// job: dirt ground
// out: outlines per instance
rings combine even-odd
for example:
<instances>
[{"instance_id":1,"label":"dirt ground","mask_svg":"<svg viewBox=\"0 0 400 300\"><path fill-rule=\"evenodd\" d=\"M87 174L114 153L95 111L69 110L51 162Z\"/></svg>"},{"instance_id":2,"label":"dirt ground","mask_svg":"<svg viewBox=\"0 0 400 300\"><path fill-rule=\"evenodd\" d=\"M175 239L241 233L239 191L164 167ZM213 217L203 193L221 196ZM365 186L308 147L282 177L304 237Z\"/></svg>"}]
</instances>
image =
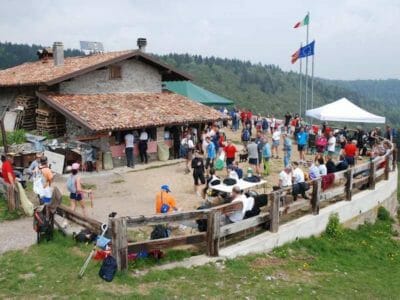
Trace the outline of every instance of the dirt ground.
<instances>
[{"instance_id":1,"label":"dirt ground","mask_svg":"<svg viewBox=\"0 0 400 300\"><path fill-rule=\"evenodd\" d=\"M155 210L155 196L161 185L165 184L169 185L177 201L179 209L188 210L196 209L203 201L194 191L192 174L184 174L185 164L181 162L173 165L152 168L145 170L131 172L126 169L121 171L109 172L101 172L93 175L85 174L82 180L85 184L96 185L93 189L95 198L94 203L94 207L90 209L89 201L86 201L86 207L88 208L89 216L99 220L106 221L107 217L110 212L117 212L119 216L128 216L153 214ZM276 184L278 180L278 173L283 169L283 153L281 149L280 158L271 160L271 175L265 178L267 181L268 191L272 189L272 185ZM231 131L227 127L224 131L229 139L230 137L238 147L238 149L242 149L240 142L240 133ZM61 189L64 194L67 194L65 185L66 177L58 177L55 184ZM298 159L298 152L294 149L292 156L293 161ZM241 163L240 166L247 171L248 163ZM217 175L226 176L226 171L219 171Z\"/></svg>"}]
</instances>

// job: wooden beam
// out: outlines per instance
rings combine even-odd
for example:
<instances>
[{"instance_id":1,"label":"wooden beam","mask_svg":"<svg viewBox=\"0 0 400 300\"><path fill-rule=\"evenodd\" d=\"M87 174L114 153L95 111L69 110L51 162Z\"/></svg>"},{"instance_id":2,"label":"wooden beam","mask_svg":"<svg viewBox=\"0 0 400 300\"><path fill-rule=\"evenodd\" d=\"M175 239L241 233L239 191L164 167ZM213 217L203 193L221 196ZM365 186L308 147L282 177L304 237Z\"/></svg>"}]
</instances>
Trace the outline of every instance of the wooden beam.
<instances>
[{"instance_id":1,"label":"wooden beam","mask_svg":"<svg viewBox=\"0 0 400 300\"><path fill-rule=\"evenodd\" d=\"M354 168L353 166L354 171L354 174L358 174L369 170L370 166L370 164L368 163L362 163L361 165L356 165Z\"/></svg>"},{"instance_id":2,"label":"wooden beam","mask_svg":"<svg viewBox=\"0 0 400 300\"><path fill-rule=\"evenodd\" d=\"M318 179L313 181L312 200L311 198L312 211L313 215L318 215L320 206L319 204L321 195L322 188L321 187L322 178L318 178Z\"/></svg>"},{"instance_id":3,"label":"wooden beam","mask_svg":"<svg viewBox=\"0 0 400 300\"><path fill-rule=\"evenodd\" d=\"M68 207L62 204L58 207L57 208L56 213L63 217L76 223L81 226L82 226L88 229L97 234L99 234L102 232L101 227L102 223L96 220L89 217L86 217L76 212L75 212Z\"/></svg>"},{"instance_id":4,"label":"wooden beam","mask_svg":"<svg viewBox=\"0 0 400 300\"><path fill-rule=\"evenodd\" d=\"M127 235L126 218L115 218L111 220L111 226L112 248L112 253L117 262L118 270L126 270L128 267L128 250Z\"/></svg>"},{"instance_id":5,"label":"wooden beam","mask_svg":"<svg viewBox=\"0 0 400 300\"><path fill-rule=\"evenodd\" d=\"M176 212L165 214L157 214L148 216L144 216L126 217L126 223L128 227L135 227L149 225L154 225L162 223L174 222L187 220L198 219L206 219L211 209L205 209L203 210L199 210L183 212Z\"/></svg>"},{"instance_id":6,"label":"wooden beam","mask_svg":"<svg viewBox=\"0 0 400 300\"><path fill-rule=\"evenodd\" d=\"M324 201L328 201L346 192L344 186L340 186L335 188L330 189L325 192L321 194L320 202Z\"/></svg>"},{"instance_id":7,"label":"wooden beam","mask_svg":"<svg viewBox=\"0 0 400 300\"><path fill-rule=\"evenodd\" d=\"M384 176L384 180L389 180L389 173L390 169L389 162L390 164L389 155L386 155L385 160Z\"/></svg>"},{"instance_id":8,"label":"wooden beam","mask_svg":"<svg viewBox=\"0 0 400 300\"><path fill-rule=\"evenodd\" d=\"M392 167L393 171L396 170L397 164L397 145L393 143L392 150Z\"/></svg>"},{"instance_id":9,"label":"wooden beam","mask_svg":"<svg viewBox=\"0 0 400 300\"><path fill-rule=\"evenodd\" d=\"M362 177L357 179L353 179L353 188L357 188L358 189L362 186L368 183L369 181L369 177L365 176L366 177Z\"/></svg>"},{"instance_id":10,"label":"wooden beam","mask_svg":"<svg viewBox=\"0 0 400 300\"><path fill-rule=\"evenodd\" d=\"M242 201L238 201L240 202L235 202L222 205L211 208L214 210L218 210L222 213L220 214L225 214L240 210L243 208L243 204Z\"/></svg>"},{"instance_id":11,"label":"wooden beam","mask_svg":"<svg viewBox=\"0 0 400 300\"><path fill-rule=\"evenodd\" d=\"M128 253L137 253L141 251L149 251L159 249L165 249L177 246L184 245L198 244L199 243L205 242L206 238L206 232L194 234L191 235L172 237L154 240L150 240L142 242L128 243Z\"/></svg>"},{"instance_id":12,"label":"wooden beam","mask_svg":"<svg viewBox=\"0 0 400 300\"><path fill-rule=\"evenodd\" d=\"M270 231L273 232L278 232L279 228L279 213L280 197L280 193L279 191L277 192L272 192L270 195L271 199L271 203L270 214L271 218Z\"/></svg>"},{"instance_id":13,"label":"wooden beam","mask_svg":"<svg viewBox=\"0 0 400 300\"><path fill-rule=\"evenodd\" d=\"M236 223L229 224L221 227L220 230L220 237L223 237L252 228L256 227L269 221L269 212L268 212L241 221Z\"/></svg>"},{"instance_id":14,"label":"wooden beam","mask_svg":"<svg viewBox=\"0 0 400 300\"><path fill-rule=\"evenodd\" d=\"M347 177L345 190L346 192L346 200L351 201L352 197L353 184L354 176L354 169L352 168L347 171L346 176Z\"/></svg>"},{"instance_id":15,"label":"wooden beam","mask_svg":"<svg viewBox=\"0 0 400 300\"><path fill-rule=\"evenodd\" d=\"M219 252L219 237L220 231L221 211L219 210L214 210L214 209L210 211L207 222L207 233L206 237L207 247L207 255L210 256L218 256Z\"/></svg>"}]
</instances>

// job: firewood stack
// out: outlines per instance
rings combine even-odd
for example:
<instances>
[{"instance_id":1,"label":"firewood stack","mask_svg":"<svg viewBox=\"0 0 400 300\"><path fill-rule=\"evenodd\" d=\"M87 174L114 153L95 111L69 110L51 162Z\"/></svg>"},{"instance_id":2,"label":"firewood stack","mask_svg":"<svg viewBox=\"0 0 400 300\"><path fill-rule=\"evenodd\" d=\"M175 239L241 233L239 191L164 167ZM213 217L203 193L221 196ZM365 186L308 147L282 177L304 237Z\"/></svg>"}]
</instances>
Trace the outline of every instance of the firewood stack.
<instances>
[{"instance_id":1,"label":"firewood stack","mask_svg":"<svg viewBox=\"0 0 400 300\"><path fill-rule=\"evenodd\" d=\"M38 106L38 100L35 96L20 95L16 97L16 104L17 106L21 106L23 108L21 120L18 127L22 129L24 129L28 131L33 130L36 128L36 110Z\"/></svg>"},{"instance_id":2,"label":"firewood stack","mask_svg":"<svg viewBox=\"0 0 400 300\"><path fill-rule=\"evenodd\" d=\"M38 135L43 135L47 134L53 137L57 137L61 136L65 134L66 128L65 121L66 123L65 117L51 108L41 108L36 110L36 126Z\"/></svg>"}]
</instances>

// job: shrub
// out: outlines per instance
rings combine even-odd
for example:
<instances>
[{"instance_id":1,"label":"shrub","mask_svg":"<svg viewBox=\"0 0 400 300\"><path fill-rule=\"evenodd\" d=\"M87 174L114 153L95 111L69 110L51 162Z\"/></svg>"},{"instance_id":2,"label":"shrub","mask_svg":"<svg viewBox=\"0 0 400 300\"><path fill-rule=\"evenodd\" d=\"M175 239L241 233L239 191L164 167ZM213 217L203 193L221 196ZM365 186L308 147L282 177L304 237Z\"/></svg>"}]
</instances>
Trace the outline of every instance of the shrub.
<instances>
[{"instance_id":1,"label":"shrub","mask_svg":"<svg viewBox=\"0 0 400 300\"><path fill-rule=\"evenodd\" d=\"M336 213L330 215L328 223L325 231L326 235L330 238L336 238L340 237L343 233L343 228L341 224L340 225L340 220L338 214Z\"/></svg>"},{"instance_id":2,"label":"shrub","mask_svg":"<svg viewBox=\"0 0 400 300\"><path fill-rule=\"evenodd\" d=\"M382 221L387 221L391 220L391 218L390 214L388 210L382 206L381 205L378 209L377 218Z\"/></svg>"}]
</instances>

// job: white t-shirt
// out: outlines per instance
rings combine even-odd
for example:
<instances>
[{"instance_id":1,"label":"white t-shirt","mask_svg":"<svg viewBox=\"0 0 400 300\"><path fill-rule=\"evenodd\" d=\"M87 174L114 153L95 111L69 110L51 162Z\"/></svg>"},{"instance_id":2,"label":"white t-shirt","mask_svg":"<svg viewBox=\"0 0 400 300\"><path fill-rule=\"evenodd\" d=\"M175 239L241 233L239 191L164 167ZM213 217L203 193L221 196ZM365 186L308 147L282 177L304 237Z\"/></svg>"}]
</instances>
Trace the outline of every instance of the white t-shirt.
<instances>
[{"instance_id":1,"label":"white t-shirt","mask_svg":"<svg viewBox=\"0 0 400 300\"><path fill-rule=\"evenodd\" d=\"M191 139L183 138L181 144L183 145L187 144L189 149L193 149L194 148L194 144L192 140Z\"/></svg>"},{"instance_id":2,"label":"white t-shirt","mask_svg":"<svg viewBox=\"0 0 400 300\"><path fill-rule=\"evenodd\" d=\"M202 149L204 154L204 158L207 158L207 153L208 153L207 149L209 144L205 138L202 143Z\"/></svg>"},{"instance_id":3,"label":"white t-shirt","mask_svg":"<svg viewBox=\"0 0 400 300\"><path fill-rule=\"evenodd\" d=\"M133 148L134 146L134 136L131 134L126 134L124 138L125 140L125 147L128 148Z\"/></svg>"},{"instance_id":4,"label":"white t-shirt","mask_svg":"<svg viewBox=\"0 0 400 300\"><path fill-rule=\"evenodd\" d=\"M281 133L279 130L277 130L273 132L272 136L272 140L277 141L281 140L280 139Z\"/></svg>"},{"instance_id":5,"label":"white t-shirt","mask_svg":"<svg viewBox=\"0 0 400 300\"><path fill-rule=\"evenodd\" d=\"M331 152L335 152L336 139L333 135L332 137L330 137L328 141L328 145L327 150Z\"/></svg>"},{"instance_id":6,"label":"white t-shirt","mask_svg":"<svg viewBox=\"0 0 400 300\"><path fill-rule=\"evenodd\" d=\"M248 197L248 198L244 195L240 195L240 196L233 200L232 203L241 201L243 203L243 207L242 210L233 212L234 213L229 214L228 218L234 223L243 220L244 216L246 212L247 211L252 209L254 205L254 198L252 197Z\"/></svg>"},{"instance_id":7,"label":"white t-shirt","mask_svg":"<svg viewBox=\"0 0 400 300\"><path fill-rule=\"evenodd\" d=\"M318 166L318 167L320 175L323 176L327 175L327 169L325 164L321 165Z\"/></svg>"},{"instance_id":8,"label":"white t-shirt","mask_svg":"<svg viewBox=\"0 0 400 300\"><path fill-rule=\"evenodd\" d=\"M139 139L139 140L143 141L147 141L148 139L148 133L144 131L142 132L141 133Z\"/></svg>"},{"instance_id":9,"label":"white t-shirt","mask_svg":"<svg viewBox=\"0 0 400 300\"><path fill-rule=\"evenodd\" d=\"M276 123L276 119L274 118L271 119L271 123L270 127L275 128Z\"/></svg>"},{"instance_id":10,"label":"white t-shirt","mask_svg":"<svg viewBox=\"0 0 400 300\"><path fill-rule=\"evenodd\" d=\"M294 183L296 184L297 183L301 183L305 181L304 176L304 172L299 168L297 168L293 170Z\"/></svg>"},{"instance_id":11,"label":"white t-shirt","mask_svg":"<svg viewBox=\"0 0 400 300\"><path fill-rule=\"evenodd\" d=\"M281 182L281 187L285 187L293 185L292 184L292 180L290 172L288 175L284 170L279 173L279 179Z\"/></svg>"}]
</instances>

